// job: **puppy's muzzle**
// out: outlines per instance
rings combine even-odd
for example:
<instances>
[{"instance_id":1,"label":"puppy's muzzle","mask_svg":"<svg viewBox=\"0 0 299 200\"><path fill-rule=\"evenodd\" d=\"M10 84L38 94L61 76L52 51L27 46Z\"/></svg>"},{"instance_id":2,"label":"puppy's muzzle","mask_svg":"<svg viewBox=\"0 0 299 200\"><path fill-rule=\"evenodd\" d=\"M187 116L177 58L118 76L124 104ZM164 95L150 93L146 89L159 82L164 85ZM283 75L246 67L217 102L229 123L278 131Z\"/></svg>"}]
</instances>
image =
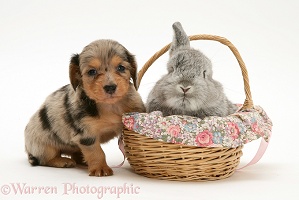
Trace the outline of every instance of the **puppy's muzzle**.
<instances>
[{"instance_id":1,"label":"puppy's muzzle","mask_svg":"<svg viewBox=\"0 0 299 200\"><path fill-rule=\"evenodd\" d=\"M103 87L105 91L107 94L111 94L115 93L117 86L114 84L110 84L112 85L106 85Z\"/></svg>"}]
</instances>

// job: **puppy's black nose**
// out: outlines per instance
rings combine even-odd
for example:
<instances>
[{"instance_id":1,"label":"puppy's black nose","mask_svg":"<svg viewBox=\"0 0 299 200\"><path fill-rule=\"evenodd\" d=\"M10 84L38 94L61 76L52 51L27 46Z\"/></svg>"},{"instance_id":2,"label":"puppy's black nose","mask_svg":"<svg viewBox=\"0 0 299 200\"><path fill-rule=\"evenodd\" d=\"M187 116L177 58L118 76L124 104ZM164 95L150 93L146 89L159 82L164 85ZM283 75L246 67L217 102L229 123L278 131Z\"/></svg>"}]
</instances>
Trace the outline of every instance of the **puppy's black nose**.
<instances>
[{"instance_id":1,"label":"puppy's black nose","mask_svg":"<svg viewBox=\"0 0 299 200\"><path fill-rule=\"evenodd\" d=\"M111 94L113 94L115 91L117 86L114 84L110 85L106 85L103 87L106 93Z\"/></svg>"}]
</instances>

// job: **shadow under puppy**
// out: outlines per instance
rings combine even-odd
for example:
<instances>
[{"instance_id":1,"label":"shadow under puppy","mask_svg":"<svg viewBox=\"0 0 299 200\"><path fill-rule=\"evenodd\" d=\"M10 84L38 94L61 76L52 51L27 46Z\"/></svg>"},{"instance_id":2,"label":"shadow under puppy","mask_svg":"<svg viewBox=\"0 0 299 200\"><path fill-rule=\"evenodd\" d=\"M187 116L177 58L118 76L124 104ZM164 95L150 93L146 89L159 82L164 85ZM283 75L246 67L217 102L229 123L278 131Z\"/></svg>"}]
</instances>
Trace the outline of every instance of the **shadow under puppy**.
<instances>
[{"instance_id":1,"label":"shadow under puppy","mask_svg":"<svg viewBox=\"0 0 299 200\"><path fill-rule=\"evenodd\" d=\"M105 176L112 175L114 171L106 164L105 154L102 149L100 144L108 141L121 134L123 126L121 119L123 113L132 112L144 112L145 110L143 103L140 96L135 89L136 85L137 67L134 56L124 47L116 41L108 40L97 40L85 47L80 55L78 54L73 55L70 62L69 72L71 84L64 86L47 97L45 101L38 111L33 115L25 129L25 147L28 154L29 163L34 166L38 165L65 168L63 167L73 167L77 164L87 164L89 172L91 176ZM70 156L70 158L62 157L62 154Z\"/></svg>"}]
</instances>

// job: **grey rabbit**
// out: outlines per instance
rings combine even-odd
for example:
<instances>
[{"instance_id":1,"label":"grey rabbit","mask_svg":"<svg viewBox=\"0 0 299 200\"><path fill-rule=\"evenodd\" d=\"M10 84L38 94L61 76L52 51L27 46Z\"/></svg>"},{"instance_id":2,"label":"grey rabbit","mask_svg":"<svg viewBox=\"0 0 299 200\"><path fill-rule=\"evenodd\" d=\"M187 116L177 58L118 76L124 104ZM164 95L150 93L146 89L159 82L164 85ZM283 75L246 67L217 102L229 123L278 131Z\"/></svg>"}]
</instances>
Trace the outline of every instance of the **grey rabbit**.
<instances>
[{"instance_id":1,"label":"grey rabbit","mask_svg":"<svg viewBox=\"0 0 299 200\"><path fill-rule=\"evenodd\" d=\"M212 63L203 53L190 47L190 42L188 37L182 27L179 21L173 24L174 36L169 52L170 57L167 66L168 74L165 75L158 81L149 94L146 105L147 112L158 111L162 112L163 116L176 115L187 115L202 118L209 116L226 116L232 114L237 110L237 106L231 103L225 95L221 83L220 83L212 78Z\"/></svg>"}]
</instances>

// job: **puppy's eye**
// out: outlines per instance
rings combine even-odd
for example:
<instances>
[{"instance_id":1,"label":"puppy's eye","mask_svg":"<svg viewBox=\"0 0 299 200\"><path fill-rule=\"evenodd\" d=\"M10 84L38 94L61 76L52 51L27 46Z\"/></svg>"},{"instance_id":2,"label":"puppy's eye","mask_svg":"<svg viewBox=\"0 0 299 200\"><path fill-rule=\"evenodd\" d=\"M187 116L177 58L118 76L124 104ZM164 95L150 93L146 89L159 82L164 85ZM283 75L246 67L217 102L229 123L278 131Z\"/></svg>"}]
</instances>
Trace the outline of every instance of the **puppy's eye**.
<instances>
[{"instance_id":1,"label":"puppy's eye","mask_svg":"<svg viewBox=\"0 0 299 200\"><path fill-rule=\"evenodd\" d=\"M126 68L122 65L118 65L117 70L118 72L122 72L123 73L124 72Z\"/></svg>"},{"instance_id":2,"label":"puppy's eye","mask_svg":"<svg viewBox=\"0 0 299 200\"><path fill-rule=\"evenodd\" d=\"M91 69L87 72L89 76L95 76L97 74L97 70L93 69Z\"/></svg>"}]
</instances>

